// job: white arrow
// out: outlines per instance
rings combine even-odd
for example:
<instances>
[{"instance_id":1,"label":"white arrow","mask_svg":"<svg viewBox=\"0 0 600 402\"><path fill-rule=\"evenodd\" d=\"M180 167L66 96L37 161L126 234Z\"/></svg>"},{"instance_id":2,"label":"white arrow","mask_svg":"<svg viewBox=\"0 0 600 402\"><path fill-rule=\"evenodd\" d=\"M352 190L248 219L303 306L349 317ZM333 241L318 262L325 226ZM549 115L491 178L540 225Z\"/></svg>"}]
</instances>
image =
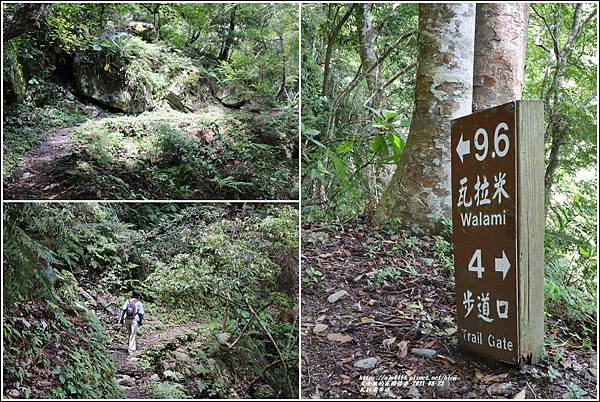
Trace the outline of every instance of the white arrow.
<instances>
[{"instance_id":1,"label":"white arrow","mask_svg":"<svg viewBox=\"0 0 600 402\"><path fill-rule=\"evenodd\" d=\"M503 276L503 280L504 280L507 273L511 266L509 261L504 251L502 251L502 258L495 258L495 271L498 272L502 272Z\"/></svg>"},{"instance_id":2,"label":"white arrow","mask_svg":"<svg viewBox=\"0 0 600 402\"><path fill-rule=\"evenodd\" d=\"M465 141L464 139L463 141L463 136L461 133L461 136L459 140L459 142L456 148L456 151L459 156L461 160L462 163L463 161L463 156L470 153L470 140Z\"/></svg>"}]
</instances>

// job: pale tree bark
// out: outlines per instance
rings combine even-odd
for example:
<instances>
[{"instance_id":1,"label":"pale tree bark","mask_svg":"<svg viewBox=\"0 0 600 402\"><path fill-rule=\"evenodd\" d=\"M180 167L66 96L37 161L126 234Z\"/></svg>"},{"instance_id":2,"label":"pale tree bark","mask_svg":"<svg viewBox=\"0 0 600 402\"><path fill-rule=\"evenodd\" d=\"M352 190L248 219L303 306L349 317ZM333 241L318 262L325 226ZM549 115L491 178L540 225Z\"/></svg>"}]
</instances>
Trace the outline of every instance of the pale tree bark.
<instances>
[{"instance_id":1,"label":"pale tree bark","mask_svg":"<svg viewBox=\"0 0 600 402\"><path fill-rule=\"evenodd\" d=\"M434 233L441 229L440 219L450 217L451 209L450 165L450 120L471 113L472 100L475 5L467 3L450 3L446 4L419 4L419 34L415 99L415 108L409 135L401 160L372 217L372 223L379 224L391 217L399 217L404 225L408 227L415 225L427 232Z\"/></svg>"},{"instance_id":2,"label":"pale tree bark","mask_svg":"<svg viewBox=\"0 0 600 402\"><path fill-rule=\"evenodd\" d=\"M366 76L367 87L371 96L369 106L375 109L379 108L381 104L382 93L379 80L380 76L380 70L375 48L376 35L372 27L371 4L359 4L357 7L356 18L358 42L359 52L362 64L366 70L370 71Z\"/></svg>"},{"instance_id":3,"label":"pale tree bark","mask_svg":"<svg viewBox=\"0 0 600 402\"><path fill-rule=\"evenodd\" d=\"M526 50L529 3L479 3L476 8L475 42L474 58L473 111L482 110L513 101L521 99L524 77L525 54Z\"/></svg>"}]
</instances>

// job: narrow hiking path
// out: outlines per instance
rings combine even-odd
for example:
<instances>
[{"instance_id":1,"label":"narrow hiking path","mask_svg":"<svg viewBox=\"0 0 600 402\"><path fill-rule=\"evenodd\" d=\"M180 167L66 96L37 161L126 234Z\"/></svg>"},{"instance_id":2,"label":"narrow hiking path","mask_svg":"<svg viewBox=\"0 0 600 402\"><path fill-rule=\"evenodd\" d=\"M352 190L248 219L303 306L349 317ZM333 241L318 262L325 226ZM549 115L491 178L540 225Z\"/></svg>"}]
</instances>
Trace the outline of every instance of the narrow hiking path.
<instances>
[{"instance_id":1,"label":"narrow hiking path","mask_svg":"<svg viewBox=\"0 0 600 402\"><path fill-rule=\"evenodd\" d=\"M44 140L24 155L17 169L8 177L4 179L4 198L9 200L62 199L68 189L65 183L58 181L57 176L65 170L67 160L73 145L72 132L81 124L55 128ZM110 114L94 106L87 105L86 108L90 114L90 120L97 120L105 117Z\"/></svg>"},{"instance_id":2,"label":"narrow hiking path","mask_svg":"<svg viewBox=\"0 0 600 402\"><path fill-rule=\"evenodd\" d=\"M63 127L56 130L53 135L34 148L23 157L19 167L12 176L5 180L4 195L6 199L52 199L59 198L66 191L60 183L56 183L52 177L52 173L60 160L67 156L72 144L71 133L75 127Z\"/></svg>"},{"instance_id":3,"label":"narrow hiking path","mask_svg":"<svg viewBox=\"0 0 600 402\"><path fill-rule=\"evenodd\" d=\"M151 398L146 393L144 389L148 383L158 380L158 374L146 369L139 364L140 357L144 351L157 345L165 345L175 340L178 336L195 329L203 327L204 323L196 322L175 327L168 327L163 330L154 331L146 333L145 328L149 322L145 322L138 331L137 347L138 349L133 355L129 355L127 349L126 336L124 331L116 332L112 333L112 340L110 346L110 355L115 367L115 378L118 384L122 387L124 399L142 399Z\"/></svg>"}]
</instances>

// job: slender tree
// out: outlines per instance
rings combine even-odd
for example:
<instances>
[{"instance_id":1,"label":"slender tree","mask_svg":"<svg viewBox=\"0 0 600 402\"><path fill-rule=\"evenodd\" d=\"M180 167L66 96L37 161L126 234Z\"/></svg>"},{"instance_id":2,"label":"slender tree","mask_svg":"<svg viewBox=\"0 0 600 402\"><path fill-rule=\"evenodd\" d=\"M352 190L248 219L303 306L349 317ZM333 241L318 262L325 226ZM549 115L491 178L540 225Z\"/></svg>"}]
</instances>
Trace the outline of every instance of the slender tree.
<instances>
[{"instance_id":1,"label":"slender tree","mask_svg":"<svg viewBox=\"0 0 600 402\"><path fill-rule=\"evenodd\" d=\"M475 17L475 4L464 3L460 4L419 4L419 35L415 103L415 108L409 135L401 160L371 220L378 225L390 217L399 217L406 226L416 225L429 232L439 231L441 218L449 217L451 210L450 167L450 120L470 113L472 105L473 61Z\"/></svg>"},{"instance_id":2,"label":"slender tree","mask_svg":"<svg viewBox=\"0 0 600 402\"><path fill-rule=\"evenodd\" d=\"M371 98L369 103L371 107L375 109L379 108L381 103L382 93L379 80L380 76L380 71L378 58L375 49L376 34L372 25L371 4L359 4L356 8L356 19L358 43L360 58L365 70L370 72L366 76L367 86L369 90Z\"/></svg>"},{"instance_id":3,"label":"slender tree","mask_svg":"<svg viewBox=\"0 0 600 402\"><path fill-rule=\"evenodd\" d=\"M354 4L347 6L345 13L338 19L337 16L340 10L343 6L338 4L337 8L332 4L327 4L327 22L326 26L333 26L327 30L326 39L326 46L323 67L323 79L321 95L326 97L329 92L329 88L331 76L331 60L336 42L336 40L342 28L348 19L350 17L355 6Z\"/></svg>"},{"instance_id":4,"label":"slender tree","mask_svg":"<svg viewBox=\"0 0 600 402\"><path fill-rule=\"evenodd\" d=\"M546 206L549 202L555 175L560 163L563 147L567 141L572 122L565 118L563 111L563 96L568 85L565 77L576 42L580 38L585 27L593 23L597 15L597 6L584 7L581 2L573 6L574 8L572 15L564 15L565 8L560 5L555 5L550 16L537 10L536 6L531 7L534 13L542 22L551 40L550 46L546 46L542 41L536 41L538 46L548 52L548 63L551 67L547 73L551 78L549 87L543 92L541 97L545 104L546 112L549 117L549 124L546 131L546 138L550 140L550 152L545 172L545 184ZM586 104L578 105L583 108L590 102L597 98L597 91L593 91ZM566 21L568 29L562 26Z\"/></svg>"}]
</instances>

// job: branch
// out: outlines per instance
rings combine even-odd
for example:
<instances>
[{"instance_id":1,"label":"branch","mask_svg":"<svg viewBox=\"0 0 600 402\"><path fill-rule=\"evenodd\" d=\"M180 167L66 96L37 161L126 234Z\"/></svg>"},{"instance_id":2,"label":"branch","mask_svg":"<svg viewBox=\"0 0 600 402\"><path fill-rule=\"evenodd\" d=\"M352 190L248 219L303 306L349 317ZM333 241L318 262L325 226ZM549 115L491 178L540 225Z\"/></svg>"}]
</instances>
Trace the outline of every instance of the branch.
<instances>
[{"instance_id":1,"label":"branch","mask_svg":"<svg viewBox=\"0 0 600 402\"><path fill-rule=\"evenodd\" d=\"M256 319L263 330L275 348L279 356L281 363L284 368L286 375L286 379L288 384L290 395L293 395L293 387L290 380L289 375L289 369L285 359L278 345L269 331L264 324L259 318L257 313L252 307L249 303L246 297L245 302L247 306Z\"/></svg>"},{"instance_id":2,"label":"branch","mask_svg":"<svg viewBox=\"0 0 600 402\"><path fill-rule=\"evenodd\" d=\"M553 30L545 17L539 13L533 5L531 5L531 8L537 16L541 19L550 35L552 39L553 43L554 51L558 58L558 56L560 51L558 45L558 40Z\"/></svg>"},{"instance_id":3,"label":"branch","mask_svg":"<svg viewBox=\"0 0 600 402\"><path fill-rule=\"evenodd\" d=\"M339 32L352 13L353 10L355 6L355 4L351 4L346 12L331 31L330 32L330 38L334 38L331 40L335 40ZM336 17L337 15L337 11L339 11L339 8L336 12ZM334 15L334 19L335 21L335 17Z\"/></svg>"}]
</instances>

